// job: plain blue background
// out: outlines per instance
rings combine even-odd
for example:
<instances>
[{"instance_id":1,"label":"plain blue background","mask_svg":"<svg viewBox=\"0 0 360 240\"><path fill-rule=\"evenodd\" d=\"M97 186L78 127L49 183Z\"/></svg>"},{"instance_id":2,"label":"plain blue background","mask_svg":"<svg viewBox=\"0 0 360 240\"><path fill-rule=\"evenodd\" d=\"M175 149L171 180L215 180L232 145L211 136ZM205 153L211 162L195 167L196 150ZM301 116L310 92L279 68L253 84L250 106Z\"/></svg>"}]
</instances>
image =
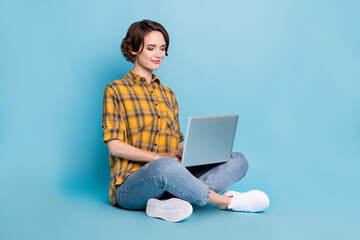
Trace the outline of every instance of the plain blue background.
<instances>
[{"instance_id":1,"label":"plain blue background","mask_svg":"<svg viewBox=\"0 0 360 240\"><path fill-rule=\"evenodd\" d=\"M307 0L239 1L36 1L0 1L0 188L0 239L127 239L164 238L195 239L355 239L359 237L360 106L360 3L356 1L313 1ZM188 116L239 114L239 121L234 150L243 152L251 164L246 177L230 189L241 191L260 189L268 193L272 203L269 210L261 214L237 213L219 210L211 206L195 207L193 215L184 222L176 224L149 218L141 211L128 211L112 207L108 200L109 164L106 146L102 142L101 116L103 91L108 83L125 75L133 66L121 56L119 46L131 22L149 18L163 24L170 34L169 55L155 74L175 92L179 103L181 127L185 134Z\"/></svg>"}]
</instances>

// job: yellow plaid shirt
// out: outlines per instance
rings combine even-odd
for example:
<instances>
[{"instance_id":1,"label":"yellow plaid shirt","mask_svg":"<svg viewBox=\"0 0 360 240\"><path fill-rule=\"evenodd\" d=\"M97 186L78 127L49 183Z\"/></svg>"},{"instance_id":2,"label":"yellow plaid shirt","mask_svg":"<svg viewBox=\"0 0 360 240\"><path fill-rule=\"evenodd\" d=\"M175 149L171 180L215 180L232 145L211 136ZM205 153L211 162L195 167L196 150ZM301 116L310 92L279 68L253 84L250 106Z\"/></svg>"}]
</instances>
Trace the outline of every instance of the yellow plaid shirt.
<instances>
[{"instance_id":1,"label":"yellow plaid shirt","mask_svg":"<svg viewBox=\"0 0 360 240\"><path fill-rule=\"evenodd\" d=\"M180 130L178 114L178 105L174 94L170 88L161 84L159 78L153 74L153 78L150 84L143 78L130 70L125 77L119 80L116 80L108 84L104 91L102 127L103 129L103 140L106 145L109 140L116 139L143 150L160 153L166 153L178 148L178 143L184 140L183 135ZM114 206L116 202L116 185L120 184L133 172L142 167L146 163L137 162L110 155L111 180L110 181L110 200Z\"/></svg>"}]
</instances>

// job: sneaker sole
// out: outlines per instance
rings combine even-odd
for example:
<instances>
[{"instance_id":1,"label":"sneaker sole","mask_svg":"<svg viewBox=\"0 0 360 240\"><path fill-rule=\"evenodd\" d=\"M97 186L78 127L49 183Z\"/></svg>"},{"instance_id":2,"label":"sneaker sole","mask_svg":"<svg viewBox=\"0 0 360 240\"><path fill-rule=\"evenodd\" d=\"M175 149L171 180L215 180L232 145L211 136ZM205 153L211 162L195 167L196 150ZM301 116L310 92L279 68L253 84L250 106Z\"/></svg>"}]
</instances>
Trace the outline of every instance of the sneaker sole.
<instances>
[{"instance_id":1,"label":"sneaker sole","mask_svg":"<svg viewBox=\"0 0 360 240\"><path fill-rule=\"evenodd\" d=\"M177 198L173 198L166 200L159 200L154 198L150 198L147 202L146 213L149 217L160 218L165 220L169 222L177 222L181 221L185 219L191 215L193 210L192 206L190 203L183 200Z\"/></svg>"}]
</instances>

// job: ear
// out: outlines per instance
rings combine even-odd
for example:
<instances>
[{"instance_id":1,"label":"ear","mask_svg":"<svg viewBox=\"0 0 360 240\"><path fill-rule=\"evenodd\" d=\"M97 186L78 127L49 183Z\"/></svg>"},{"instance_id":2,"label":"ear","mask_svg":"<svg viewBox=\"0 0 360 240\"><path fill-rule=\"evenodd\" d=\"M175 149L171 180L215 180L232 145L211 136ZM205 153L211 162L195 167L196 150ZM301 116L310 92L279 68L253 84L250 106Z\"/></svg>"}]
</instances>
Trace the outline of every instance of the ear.
<instances>
[{"instance_id":1,"label":"ear","mask_svg":"<svg viewBox=\"0 0 360 240\"><path fill-rule=\"evenodd\" d=\"M136 56L137 54L137 52L132 51L128 51L133 55Z\"/></svg>"}]
</instances>

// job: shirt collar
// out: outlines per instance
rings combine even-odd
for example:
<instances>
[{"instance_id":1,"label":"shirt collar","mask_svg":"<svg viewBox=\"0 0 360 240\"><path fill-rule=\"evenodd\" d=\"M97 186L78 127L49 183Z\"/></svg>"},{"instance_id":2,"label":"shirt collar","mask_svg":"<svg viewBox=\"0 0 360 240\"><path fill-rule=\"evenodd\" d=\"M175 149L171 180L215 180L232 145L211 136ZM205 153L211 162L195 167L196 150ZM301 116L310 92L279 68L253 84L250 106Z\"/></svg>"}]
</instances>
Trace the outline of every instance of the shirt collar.
<instances>
[{"instance_id":1,"label":"shirt collar","mask_svg":"<svg viewBox=\"0 0 360 240\"><path fill-rule=\"evenodd\" d=\"M126 76L131 80L136 83L137 82L141 81L146 82L145 78L144 78L136 73L132 70L130 70L127 74ZM154 74L152 74L152 82L150 83L156 83L160 84L160 79Z\"/></svg>"}]
</instances>

